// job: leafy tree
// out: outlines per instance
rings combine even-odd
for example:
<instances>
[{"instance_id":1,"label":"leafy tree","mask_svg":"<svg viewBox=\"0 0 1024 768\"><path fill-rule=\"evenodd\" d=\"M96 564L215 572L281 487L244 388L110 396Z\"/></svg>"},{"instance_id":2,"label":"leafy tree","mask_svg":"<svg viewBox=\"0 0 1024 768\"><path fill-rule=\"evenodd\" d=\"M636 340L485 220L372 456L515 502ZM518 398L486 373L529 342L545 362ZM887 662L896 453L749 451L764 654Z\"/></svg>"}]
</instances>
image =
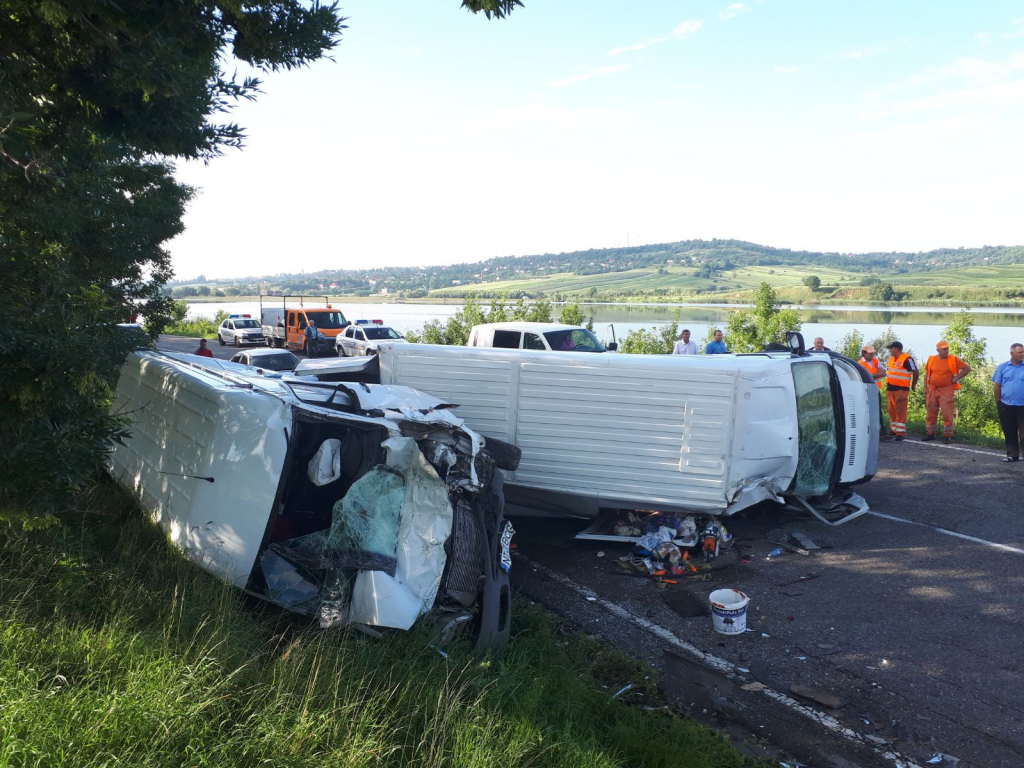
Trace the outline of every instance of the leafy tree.
<instances>
[{"instance_id":1,"label":"leafy tree","mask_svg":"<svg viewBox=\"0 0 1024 768\"><path fill-rule=\"evenodd\" d=\"M791 309L781 309L777 295L768 283L762 282L756 293L754 307L731 312L724 333L724 339L730 352L748 352L761 351L769 343L785 343L785 335L787 331L799 331L802 325L799 312Z\"/></svg>"},{"instance_id":2,"label":"leafy tree","mask_svg":"<svg viewBox=\"0 0 1024 768\"><path fill-rule=\"evenodd\" d=\"M836 351L841 354L853 360L858 360L861 356L861 350L865 344L865 339L863 335L860 331L855 329L842 338Z\"/></svg>"},{"instance_id":3,"label":"leafy tree","mask_svg":"<svg viewBox=\"0 0 1024 768\"><path fill-rule=\"evenodd\" d=\"M659 328L642 329L630 331L619 347L619 353L630 354L670 354L679 335L678 329L680 314L680 309L676 308L671 323Z\"/></svg>"},{"instance_id":4,"label":"leafy tree","mask_svg":"<svg viewBox=\"0 0 1024 768\"><path fill-rule=\"evenodd\" d=\"M810 275L803 278L803 284L808 287L813 291L817 291L821 287L821 282L820 278L816 275Z\"/></svg>"},{"instance_id":5,"label":"leafy tree","mask_svg":"<svg viewBox=\"0 0 1024 768\"><path fill-rule=\"evenodd\" d=\"M133 313L144 314L151 338L166 324L169 300L160 289L170 277L169 257L162 244L182 231L181 217L193 190L176 182L166 158L181 157L209 160L244 140L238 125L218 121L235 100L255 97L260 81L225 75L229 54L261 70L290 69L318 58L337 43L343 24L334 7L294 0L210 1L202 3L112 3L105 0L8 0L0 17L0 116L0 282L3 286L0 325L20 332L4 334L0 343L0 444L0 505L39 514L58 512L99 466L110 443L124 434L124 423L108 414L110 387L121 360L137 340L113 327Z\"/></svg>"},{"instance_id":6,"label":"leafy tree","mask_svg":"<svg viewBox=\"0 0 1024 768\"><path fill-rule=\"evenodd\" d=\"M891 283L885 282L879 282L871 285L868 292L869 298L874 301L887 302L892 302L898 300L898 296Z\"/></svg>"},{"instance_id":7,"label":"leafy tree","mask_svg":"<svg viewBox=\"0 0 1024 768\"><path fill-rule=\"evenodd\" d=\"M559 322L563 324L580 326L584 325L586 317L580 308L578 303L575 299L571 304L563 306L560 312L559 318Z\"/></svg>"}]
</instances>

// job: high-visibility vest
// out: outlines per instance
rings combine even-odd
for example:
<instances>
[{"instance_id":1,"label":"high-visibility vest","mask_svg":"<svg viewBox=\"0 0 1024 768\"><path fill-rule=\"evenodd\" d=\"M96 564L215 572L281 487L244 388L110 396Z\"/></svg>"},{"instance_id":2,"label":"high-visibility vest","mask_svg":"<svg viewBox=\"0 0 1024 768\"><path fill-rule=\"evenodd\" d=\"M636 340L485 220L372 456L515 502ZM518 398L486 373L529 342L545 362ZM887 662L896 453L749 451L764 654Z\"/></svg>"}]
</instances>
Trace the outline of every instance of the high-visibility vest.
<instances>
[{"instance_id":1,"label":"high-visibility vest","mask_svg":"<svg viewBox=\"0 0 1024 768\"><path fill-rule=\"evenodd\" d=\"M897 357L890 357L887 363L887 373L886 384L890 386L900 386L910 388L912 380L912 372L903 368L904 363L910 356L906 353L902 353Z\"/></svg>"},{"instance_id":2,"label":"high-visibility vest","mask_svg":"<svg viewBox=\"0 0 1024 768\"><path fill-rule=\"evenodd\" d=\"M877 358L874 358L869 362L861 358L857 362L868 371L873 376L878 373L879 366L879 362ZM877 385L880 390L883 386L884 381L880 379L876 381L872 377L872 379Z\"/></svg>"},{"instance_id":3,"label":"high-visibility vest","mask_svg":"<svg viewBox=\"0 0 1024 768\"><path fill-rule=\"evenodd\" d=\"M953 376L957 375L958 371L957 360L955 356L951 354L948 354L946 360L950 371ZM929 357L926 363L926 376L931 379L933 361L941 361L941 357L934 355ZM957 382L953 384L954 390L959 390L962 386Z\"/></svg>"}]
</instances>

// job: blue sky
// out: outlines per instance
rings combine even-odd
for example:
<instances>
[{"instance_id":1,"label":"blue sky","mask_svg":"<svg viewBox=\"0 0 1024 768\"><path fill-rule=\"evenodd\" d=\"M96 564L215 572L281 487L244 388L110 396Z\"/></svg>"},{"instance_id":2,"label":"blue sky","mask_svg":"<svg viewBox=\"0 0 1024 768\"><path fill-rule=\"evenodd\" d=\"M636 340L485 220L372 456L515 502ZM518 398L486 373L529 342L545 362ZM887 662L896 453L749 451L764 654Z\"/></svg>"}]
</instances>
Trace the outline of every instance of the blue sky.
<instances>
[{"instance_id":1,"label":"blue sky","mask_svg":"<svg viewBox=\"0 0 1024 768\"><path fill-rule=\"evenodd\" d=\"M239 106L231 117L248 129L248 145L209 164L179 164L179 178L202 189L186 216L187 232L170 244L178 277L224 277L377 265L418 265L699 238L737 238L779 247L858 252L1024 243L1024 2L837 2L794 0L612 3L601 0L531 0L502 22L462 12L456 0L355 0L342 4L348 27L331 61L266 77L262 98Z\"/></svg>"}]
</instances>

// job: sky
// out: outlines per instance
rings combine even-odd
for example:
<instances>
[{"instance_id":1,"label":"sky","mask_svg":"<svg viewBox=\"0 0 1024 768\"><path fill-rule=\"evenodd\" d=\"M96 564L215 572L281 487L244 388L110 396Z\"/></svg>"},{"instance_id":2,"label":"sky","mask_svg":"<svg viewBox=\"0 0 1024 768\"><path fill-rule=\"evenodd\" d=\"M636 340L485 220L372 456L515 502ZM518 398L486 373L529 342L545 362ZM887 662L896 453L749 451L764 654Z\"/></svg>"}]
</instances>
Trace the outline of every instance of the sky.
<instances>
[{"instance_id":1,"label":"sky","mask_svg":"<svg viewBox=\"0 0 1024 768\"><path fill-rule=\"evenodd\" d=\"M502 21L462 11L457 0L347 0L341 5L348 27L331 57L304 69L267 75L258 101L240 104L230 117L248 130L247 145L208 164L178 163L177 178L200 189L185 218L186 232L168 245L178 279L221 278L331 269L445 264L490 258L697 239L734 238L776 247L858 253L1024 244L1024 1L788 0L607 2L603 0L530 0Z\"/></svg>"}]
</instances>

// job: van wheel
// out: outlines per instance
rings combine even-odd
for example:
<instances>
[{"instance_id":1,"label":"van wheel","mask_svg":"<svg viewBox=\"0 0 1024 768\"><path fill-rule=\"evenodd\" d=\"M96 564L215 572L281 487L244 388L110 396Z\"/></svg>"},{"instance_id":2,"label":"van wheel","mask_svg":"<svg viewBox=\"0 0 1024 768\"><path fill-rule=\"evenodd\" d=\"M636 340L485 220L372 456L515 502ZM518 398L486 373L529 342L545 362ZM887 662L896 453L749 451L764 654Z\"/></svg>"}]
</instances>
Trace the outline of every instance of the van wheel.
<instances>
[{"instance_id":1,"label":"van wheel","mask_svg":"<svg viewBox=\"0 0 1024 768\"><path fill-rule=\"evenodd\" d=\"M498 468L508 471L515 471L520 464L522 453L521 449L513 444L493 437L486 437L485 449Z\"/></svg>"}]
</instances>

